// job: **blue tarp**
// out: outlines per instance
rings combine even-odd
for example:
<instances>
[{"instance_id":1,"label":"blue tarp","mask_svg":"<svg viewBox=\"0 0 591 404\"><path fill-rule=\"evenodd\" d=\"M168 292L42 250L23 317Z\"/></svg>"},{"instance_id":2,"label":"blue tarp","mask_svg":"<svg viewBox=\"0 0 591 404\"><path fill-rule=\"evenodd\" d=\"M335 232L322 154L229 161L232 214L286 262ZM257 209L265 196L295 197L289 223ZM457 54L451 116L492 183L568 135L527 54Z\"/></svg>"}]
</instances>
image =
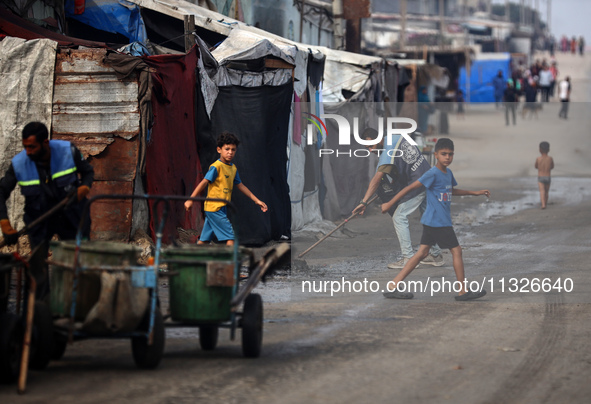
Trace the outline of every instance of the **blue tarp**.
<instances>
[{"instance_id":1,"label":"blue tarp","mask_svg":"<svg viewBox=\"0 0 591 404\"><path fill-rule=\"evenodd\" d=\"M460 68L459 88L463 91L465 100L472 102L494 102L494 88L492 82L494 77L497 76L499 70L503 71L503 76L506 80L511 77L510 62L511 55L506 52L506 59L488 60L474 60L471 65L470 90L470 97L467 96L466 75L466 71L465 67Z\"/></svg>"},{"instance_id":2,"label":"blue tarp","mask_svg":"<svg viewBox=\"0 0 591 404\"><path fill-rule=\"evenodd\" d=\"M84 12L79 15L74 14L74 0L66 0L65 5L66 16L81 22L94 28L108 32L121 34L129 38L130 42L140 42L146 45L147 37L145 26L140 13L140 8L135 4L122 0L86 0Z\"/></svg>"}]
</instances>

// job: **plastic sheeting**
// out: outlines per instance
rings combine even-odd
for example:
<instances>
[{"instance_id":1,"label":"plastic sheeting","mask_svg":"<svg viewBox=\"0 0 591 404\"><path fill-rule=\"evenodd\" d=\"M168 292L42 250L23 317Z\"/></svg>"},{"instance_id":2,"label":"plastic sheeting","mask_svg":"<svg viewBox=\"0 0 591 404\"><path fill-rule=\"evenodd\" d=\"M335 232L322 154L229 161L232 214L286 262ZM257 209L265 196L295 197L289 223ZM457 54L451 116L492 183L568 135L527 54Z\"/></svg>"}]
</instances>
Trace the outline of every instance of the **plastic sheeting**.
<instances>
[{"instance_id":1,"label":"plastic sheeting","mask_svg":"<svg viewBox=\"0 0 591 404\"><path fill-rule=\"evenodd\" d=\"M324 74L323 95L325 102L341 102L346 100L343 90L353 93L359 93L364 87L371 74L373 69L384 64L384 60L380 58L371 56L358 54L321 47L313 47L313 49L326 55Z\"/></svg>"},{"instance_id":2,"label":"plastic sheeting","mask_svg":"<svg viewBox=\"0 0 591 404\"><path fill-rule=\"evenodd\" d=\"M144 59L147 64L158 71L151 76L154 84L152 100L154 120L150 142L147 149L146 164L147 190L149 194L170 195L189 195L203 177L198 153L195 132L196 122L195 107L198 103L196 96L197 91L196 72L198 60L197 50L195 46L188 55L168 55L152 56ZM171 206L164 234L164 242L169 241L179 227L187 229L198 229L200 210L192 209L190 213L186 213L182 202L175 202ZM151 206L151 217L155 218L153 206Z\"/></svg>"},{"instance_id":3,"label":"plastic sheeting","mask_svg":"<svg viewBox=\"0 0 591 404\"><path fill-rule=\"evenodd\" d=\"M0 99L0 176L3 176L13 157L22 150L21 131L24 125L31 121L41 121L49 128L51 127L54 72L56 58L57 42L47 39L37 39L28 41L19 38L7 37L0 42L0 86L3 95ZM16 190L12 194L8 208L10 218L14 226L19 226L24 200Z\"/></svg>"},{"instance_id":4,"label":"plastic sheeting","mask_svg":"<svg viewBox=\"0 0 591 404\"><path fill-rule=\"evenodd\" d=\"M466 68L462 67L460 70L459 87L466 95L463 97L471 102L494 102L494 88L492 84L492 80L497 74L500 69L503 73L504 77L511 77L510 62L510 54L506 53L501 55L502 59L478 60L474 60L471 65L471 72L469 80L470 86L469 98L467 95L467 77Z\"/></svg>"},{"instance_id":5,"label":"plastic sheeting","mask_svg":"<svg viewBox=\"0 0 591 404\"><path fill-rule=\"evenodd\" d=\"M75 0L65 0L65 6L66 16L103 31L121 34L129 38L130 42L139 42L146 44L148 39L144 23L141 16L139 6L124 0L85 0L85 6L83 14L75 14Z\"/></svg>"},{"instance_id":6,"label":"plastic sheeting","mask_svg":"<svg viewBox=\"0 0 591 404\"><path fill-rule=\"evenodd\" d=\"M222 67L230 62L254 60L269 56L273 56L295 66L294 75L294 88L299 97L305 91L307 80L307 64L308 52L299 49L293 44L289 43L285 40L275 38L270 35L266 36L234 28L230 33L227 39L222 42L212 53ZM258 74L252 73L253 81L247 86L274 85L282 85L286 83L287 69L279 69L278 73L268 72ZM246 85L235 83L230 76L234 73L228 70L220 68L220 79L215 80L219 83L231 83L235 85ZM291 79L291 71L288 78Z\"/></svg>"}]
</instances>

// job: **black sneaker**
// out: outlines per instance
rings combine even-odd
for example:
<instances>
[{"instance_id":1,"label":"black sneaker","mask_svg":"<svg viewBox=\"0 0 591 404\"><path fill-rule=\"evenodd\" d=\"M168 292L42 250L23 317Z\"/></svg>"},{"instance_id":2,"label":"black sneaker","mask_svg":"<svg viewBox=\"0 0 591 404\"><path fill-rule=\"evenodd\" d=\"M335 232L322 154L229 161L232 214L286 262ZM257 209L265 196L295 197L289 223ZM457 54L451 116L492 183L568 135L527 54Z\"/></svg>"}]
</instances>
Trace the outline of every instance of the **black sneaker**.
<instances>
[{"instance_id":1,"label":"black sneaker","mask_svg":"<svg viewBox=\"0 0 591 404\"><path fill-rule=\"evenodd\" d=\"M462 295L455 296L455 300L458 301L465 301L477 299L482 297L486 295L486 290L481 290L480 292L476 292L470 291Z\"/></svg>"},{"instance_id":2,"label":"black sneaker","mask_svg":"<svg viewBox=\"0 0 591 404\"><path fill-rule=\"evenodd\" d=\"M412 293L408 292L401 292L395 289L394 291L383 292L383 296L386 298L395 299L411 299L415 296Z\"/></svg>"}]
</instances>

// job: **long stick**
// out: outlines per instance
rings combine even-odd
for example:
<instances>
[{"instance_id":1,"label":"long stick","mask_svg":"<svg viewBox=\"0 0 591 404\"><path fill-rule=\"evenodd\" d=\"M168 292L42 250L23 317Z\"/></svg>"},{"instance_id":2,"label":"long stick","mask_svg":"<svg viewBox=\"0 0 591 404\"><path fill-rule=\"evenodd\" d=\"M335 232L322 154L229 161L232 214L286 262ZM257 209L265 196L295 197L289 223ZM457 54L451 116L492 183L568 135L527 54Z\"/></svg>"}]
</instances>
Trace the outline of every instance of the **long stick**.
<instances>
[{"instance_id":1,"label":"long stick","mask_svg":"<svg viewBox=\"0 0 591 404\"><path fill-rule=\"evenodd\" d=\"M24 234L30 229L42 222L67 205L74 196L75 191L73 191L65 198L49 210L33 221L24 227L16 233L19 237ZM3 239L0 243L0 248L6 245L5 241Z\"/></svg>"},{"instance_id":2,"label":"long stick","mask_svg":"<svg viewBox=\"0 0 591 404\"><path fill-rule=\"evenodd\" d=\"M302 257L331 235L347 223L352 219L360 213L358 212L352 214L339 225L334 229L328 233L302 253L298 255L298 259ZM368 206L374 201L377 199L377 195L373 197L368 201L366 206Z\"/></svg>"},{"instance_id":3,"label":"long stick","mask_svg":"<svg viewBox=\"0 0 591 404\"><path fill-rule=\"evenodd\" d=\"M25 333L24 337L20 368L17 390L19 394L23 394L26 388L27 374L29 358L31 339L33 325L35 300L36 282L34 276L30 276L30 286L27 298L28 298L25 327Z\"/></svg>"}]
</instances>

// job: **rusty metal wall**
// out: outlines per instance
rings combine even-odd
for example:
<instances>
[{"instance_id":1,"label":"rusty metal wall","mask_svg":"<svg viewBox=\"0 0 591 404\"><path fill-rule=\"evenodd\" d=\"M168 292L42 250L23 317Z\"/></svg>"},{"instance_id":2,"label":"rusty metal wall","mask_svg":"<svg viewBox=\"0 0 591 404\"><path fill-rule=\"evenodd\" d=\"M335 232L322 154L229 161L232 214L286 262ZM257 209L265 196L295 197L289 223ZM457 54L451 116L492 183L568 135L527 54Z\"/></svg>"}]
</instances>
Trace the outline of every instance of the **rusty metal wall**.
<instances>
[{"instance_id":1,"label":"rusty metal wall","mask_svg":"<svg viewBox=\"0 0 591 404\"><path fill-rule=\"evenodd\" d=\"M132 193L136 176L139 152L140 111L138 101L138 80L134 77L123 80L117 79L114 70L102 62L106 53L105 49L61 50L56 56L55 79L53 101L52 138L67 140L75 144L94 167L95 179L90 196L105 193ZM91 211L93 221L91 237L98 239L106 239L127 241L130 236L133 212L131 201L111 201L93 203Z\"/></svg>"}]
</instances>

